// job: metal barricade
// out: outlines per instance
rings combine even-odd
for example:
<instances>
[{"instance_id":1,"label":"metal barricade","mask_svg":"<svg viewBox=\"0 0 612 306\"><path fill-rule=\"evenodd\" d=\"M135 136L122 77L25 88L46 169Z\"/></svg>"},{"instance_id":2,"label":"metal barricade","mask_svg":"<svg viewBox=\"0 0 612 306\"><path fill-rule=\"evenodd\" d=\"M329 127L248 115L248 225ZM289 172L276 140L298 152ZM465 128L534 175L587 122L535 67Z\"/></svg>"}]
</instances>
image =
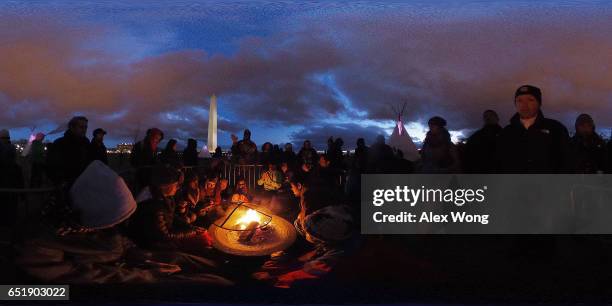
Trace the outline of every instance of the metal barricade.
<instances>
[{"instance_id":1,"label":"metal barricade","mask_svg":"<svg viewBox=\"0 0 612 306\"><path fill-rule=\"evenodd\" d=\"M246 182L250 190L257 188L257 182L261 175L265 170L263 165L251 164L253 165L245 165L233 164L225 161L217 174L220 178L228 180L228 185L232 187L235 186L238 179L243 178ZM133 183L134 175L137 170L133 168L131 168L119 172L118 174L127 182L129 186ZM205 173L210 170L210 165L201 165L197 166L187 166L182 169L193 169L199 172L201 169Z\"/></svg>"},{"instance_id":2,"label":"metal barricade","mask_svg":"<svg viewBox=\"0 0 612 306\"><path fill-rule=\"evenodd\" d=\"M220 178L227 179L230 186L235 186L238 179L243 178L246 182L250 190L254 190L257 186L257 182L264 171L264 165L241 165L228 163L223 166L223 171Z\"/></svg>"}]
</instances>

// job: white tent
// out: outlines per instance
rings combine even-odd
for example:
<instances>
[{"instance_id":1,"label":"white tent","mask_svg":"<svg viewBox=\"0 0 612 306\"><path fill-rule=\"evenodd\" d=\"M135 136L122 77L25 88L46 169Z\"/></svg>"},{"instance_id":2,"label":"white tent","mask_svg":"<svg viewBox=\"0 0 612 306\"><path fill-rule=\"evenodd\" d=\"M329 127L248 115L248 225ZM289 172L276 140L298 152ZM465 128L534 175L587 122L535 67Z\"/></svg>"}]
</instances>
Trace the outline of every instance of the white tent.
<instances>
[{"instance_id":1,"label":"white tent","mask_svg":"<svg viewBox=\"0 0 612 306\"><path fill-rule=\"evenodd\" d=\"M208 149L207 145L204 145L202 149L199 153L198 157L201 158L210 158L212 157Z\"/></svg>"},{"instance_id":2,"label":"white tent","mask_svg":"<svg viewBox=\"0 0 612 306\"><path fill-rule=\"evenodd\" d=\"M395 127L391 136L388 143L393 149L397 150L401 150L405 159L412 161L420 160L420 156L417 148L408 132L405 128L402 121L402 116L404 111L406 107L405 103L401 110L397 109L394 109L398 117Z\"/></svg>"}]
</instances>

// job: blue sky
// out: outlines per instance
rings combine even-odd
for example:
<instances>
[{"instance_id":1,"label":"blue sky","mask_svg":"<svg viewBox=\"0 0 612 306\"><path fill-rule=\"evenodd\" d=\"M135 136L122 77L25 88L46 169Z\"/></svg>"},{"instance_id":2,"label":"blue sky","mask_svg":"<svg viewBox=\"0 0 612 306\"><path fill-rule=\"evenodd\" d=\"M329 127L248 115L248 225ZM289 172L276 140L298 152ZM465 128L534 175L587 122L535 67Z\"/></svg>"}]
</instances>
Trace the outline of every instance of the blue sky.
<instances>
[{"instance_id":1,"label":"blue sky","mask_svg":"<svg viewBox=\"0 0 612 306\"><path fill-rule=\"evenodd\" d=\"M359 135L371 142L378 133L390 133L394 125L391 105L410 104L404 121L412 136L422 138L425 121L434 114L448 118L450 130L466 135L480 125L480 113L489 108L497 110L504 124L512 114L513 90L526 83L543 87L545 113L562 121L572 130L574 116L584 111L593 114L601 132L607 133L612 125L612 84L611 80L612 10L608 2L454 1L331 1L306 3L295 1L141 1L130 3L115 1L7 1L0 3L3 22L0 32L0 106L9 110L0 116L0 128L10 128L14 138L26 138L32 128L45 133L60 126L74 114L86 114L90 119L90 128L102 127L109 131L107 143L129 142L141 137L146 129L155 125L166 131L166 137L185 141L188 136L205 142L208 98L213 92L219 98L220 144L227 148L231 132L241 135L244 128L249 127L257 144L292 142L299 145L305 138L313 139L320 148L328 136L341 136L350 148Z\"/></svg>"}]
</instances>

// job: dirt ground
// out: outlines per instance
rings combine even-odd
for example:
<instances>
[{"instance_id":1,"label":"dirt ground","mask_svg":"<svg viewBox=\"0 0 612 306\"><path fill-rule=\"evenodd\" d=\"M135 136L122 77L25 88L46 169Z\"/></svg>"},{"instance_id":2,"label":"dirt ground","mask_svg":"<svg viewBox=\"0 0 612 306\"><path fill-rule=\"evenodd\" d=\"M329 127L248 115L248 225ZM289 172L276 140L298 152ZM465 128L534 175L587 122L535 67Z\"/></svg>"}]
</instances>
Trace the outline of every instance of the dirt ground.
<instances>
[{"instance_id":1,"label":"dirt ground","mask_svg":"<svg viewBox=\"0 0 612 306\"><path fill-rule=\"evenodd\" d=\"M363 236L362 243L358 251L347 258L326 278L301 284L289 289L277 289L250 279L250 275L266 258L227 258L223 265L237 285L229 288L204 287L200 284L188 284L174 285L163 284L71 285L71 300L85 302L130 302L157 303L162 302L199 303L278 303L301 304L314 303L333 304L356 303L416 303L433 302L437 303L526 302L609 302L612 292L608 285L611 279L612 263L609 259L612 249L608 244L609 237L597 237L525 236L519 237L501 236ZM3 284L31 283L11 265L9 259L1 257L0 280Z\"/></svg>"}]
</instances>

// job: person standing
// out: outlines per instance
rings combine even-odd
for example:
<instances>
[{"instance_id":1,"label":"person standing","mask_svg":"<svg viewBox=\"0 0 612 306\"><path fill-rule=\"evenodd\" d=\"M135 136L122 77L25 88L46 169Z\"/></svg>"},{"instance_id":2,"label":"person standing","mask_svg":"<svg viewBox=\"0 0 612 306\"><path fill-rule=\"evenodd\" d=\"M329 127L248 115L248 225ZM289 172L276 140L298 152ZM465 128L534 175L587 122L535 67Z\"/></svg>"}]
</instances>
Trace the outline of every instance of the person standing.
<instances>
[{"instance_id":1,"label":"person standing","mask_svg":"<svg viewBox=\"0 0 612 306\"><path fill-rule=\"evenodd\" d=\"M170 139L167 144L165 148L161 153L160 155L160 159L163 164L168 164L174 166L180 166L181 163L179 159L176 148L177 146L177 140L175 139Z\"/></svg>"},{"instance_id":2,"label":"person standing","mask_svg":"<svg viewBox=\"0 0 612 306\"><path fill-rule=\"evenodd\" d=\"M288 165L292 170L296 168L298 163L297 158L297 156L293 150L293 145L290 143L286 143L284 147L284 151L282 153L281 162L287 162Z\"/></svg>"},{"instance_id":3,"label":"person standing","mask_svg":"<svg viewBox=\"0 0 612 306\"><path fill-rule=\"evenodd\" d=\"M94 160L99 160L108 166L108 160L107 149L104 143L104 138L107 132L101 128L98 128L93 131L93 137L91 141L90 149L91 159Z\"/></svg>"},{"instance_id":4,"label":"person standing","mask_svg":"<svg viewBox=\"0 0 612 306\"><path fill-rule=\"evenodd\" d=\"M499 124L499 118L496 112L492 110L486 110L483 114L483 118L484 126L469 137L466 144L465 161L465 168L468 173L479 173L488 174L495 173L497 169L496 149L498 138L503 128Z\"/></svg>"},{"instance_id":5,"label":"person standing","mask_svg":"<svg viewBox=\"0 0 612 306\"><path fill-rule=\"evenodd\" d=\"M238 141L238 138L232 134L232 140L233 144L231 148L232 155L232 159L236 162L242 165L249 165L254 164L257 160L257 147L255 143L251 139L251 131L245 128L242 140Z\"/></svg>"},{"instance_id":6,"label":"person standing","mask_svg":"<svg viewBox=\"0 0 612 306\"><path fill-rule=\"evenodd\" d=\"M139 186L137 188L144 188L150 184L151 168L153 166L159 162L157 154L158 146L164 135L162 131L156 128L152 128L147 131L145 138L134 145L130 158L131 165L136 169L136 174Z\"/></svg>"},{"instance_id":7,"label":"person standing","mask_svg":"<svg viewBox=\"0 0 612 306\"><path fill-rule=\"evenodd\" d=\"M313 148L310 140L305 140L302 147L298 153L298 157L301 159L300 164L314 164L319 161L317 160L319 159L317 151Z\"/></svg>"},{"instance_id":8,"label":"person standing","mask_svg":"<svg viewBox=\"0 0 612 306\"><path fill-rule=\"evenodd\" d=\"M503 129L500 135L497 148L499 159L499 165L501 173L567 173L569 156L569 135L567 130L560 122L545 117L541 109L542 103L542 93L539 88L531 85L523 85L516 90L514 102L517 112L511 119L509 124Z\"/></svg>"},{"instance_id":9,"label":"person standing","mask_svg":"<svg viewBox=\"0 0 612 306\"><path fill-rule=\"evenodd\" d=\"M449 131L446 128L447 121L441 117L435 116L428 121L429 130L424 141L423 147L421 151L422 163L420 172L425 173L457 173L460 168L460 164L456 146L452 143Z\"/></svg>"},{"instance_id":10,"label":"person standing","mask_svg":"<svg viewBox=\"0 0 612 306\"><path fill-rule=\"evenodd\" d=\"M576 133L570 140L570 162L571 172L576 173L602 173L605 171L606 147L605 141L595 132L595 124L591 116L587 114L582 114L577 117L575 124Z\"/></svg>"},{"instance_id":11,"label":"person standing","mask_svg":"<svg viewBox=\"0 0 612 306\"><path fill-rule=\"evenodd\" d=\"M56 139L50 147L47 157L47 162L49 170L49 178L57 185L65 183L69 186L79 177L92 160L90 153L90 141L86 136L88 125L88 118L81 116L76 116L71 119L68 124L68 128L63 137Z\"/></svg>"},{"instance_id":12,"label":"person standing","mask_svg":"<svg viewBox=\"0 0 612 306\"><path fill-rule=\"evenodd\" d=\"M30 185L31 188L34 188L42 186L43 182L46 165L45 164L45 146L43 142L46 134L41 133L37 133L33 141L32 141L30 150L27 156L29 160L31 166Z\"/></svg>"},{"instance_id":13,"label":"person standing","mask_svg":"<svg viewBox=\"0 0 612 306\"><path fill-rule=\"evenodd\" d=\"M24 181L21 167L17 164L16 157L17 156L15 147L10 140L10 132L4 129L0 131L0 188L15 188L19 189L24 187ZM7 226L12 227L17 219L18 207L18 198L17 194L5 193L0 193L0 227Z\"/></svg>"},{"instance_id":14,"label":"person standing","mask_svg":"<svg viewBox=\"0 0 612 306\"><path fill-rule=\"evenodd\" d=\"M183 161L185 165L190 167L197 166L198 162L197 141L194 139L190 138L187 143L187 147L184 149L183 154Z\"/></svg>"}]
</instances>

